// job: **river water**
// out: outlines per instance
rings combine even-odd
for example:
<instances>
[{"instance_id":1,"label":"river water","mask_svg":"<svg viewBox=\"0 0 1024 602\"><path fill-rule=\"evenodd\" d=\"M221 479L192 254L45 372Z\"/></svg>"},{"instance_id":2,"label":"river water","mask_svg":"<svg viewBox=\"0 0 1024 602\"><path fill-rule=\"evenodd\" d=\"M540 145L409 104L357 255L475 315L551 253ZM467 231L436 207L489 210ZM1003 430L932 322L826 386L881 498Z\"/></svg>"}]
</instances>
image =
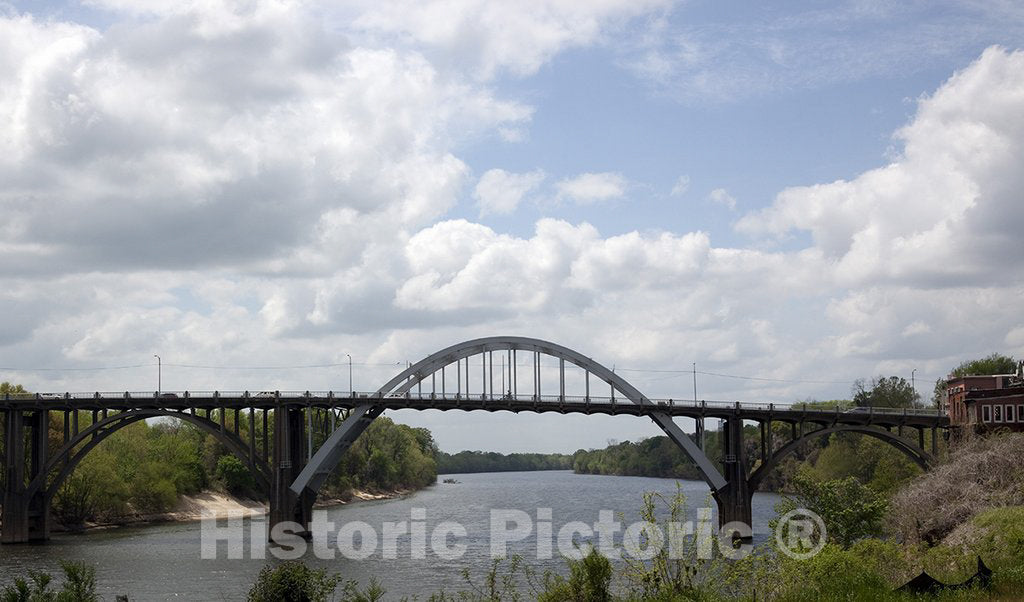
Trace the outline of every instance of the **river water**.
<instances>
[{"instance_id":1,"label":"river water","mask_svg":"<svg viewBox=\"0 0 1024 602\"><path fill-rule=\"evenodd\" d=\"M551 537L543 536L544 528L534 528L529 536L507 544L508 552L522 555L526 564L541 572L547 569L564 571L565 561L558 555L558 531L572 520L594 525L602 511L611 511L624 527L637 520L644 492L658 492L671 497L676 491L676 480L638 477L578 475L568 471L489 473L440 476L437 484L404 498L348 504L327 509L327 519L334 523L333 536L327 538L336 559L319 558L311 545L302 558L307 564L328 569L365 584L374 575L384 584L388 600L417 595L422 599L439 590L454 591L466 588L461 573L464 567L480 581L490 564L492 510L523 511L540 527L550 508ZM200 522L112 529L79 535L56 534L48 544L0 546L0 584L7 584L14 575L24 575L28 569L45 570L60 575L60 560L84 561L96 566L98 589L105 599L127 594L133 600L243 600L260 569L266 564L279 562L262 544L254 547L268 558L252 558L247 539L244 559L228 559L228 545L221 542L215 559L203 559ZM396 558L385 558L383 531L385 521L423 526L426 537L425 558L414 558L414 537L406 535L392 539ZM431 535L443 521L454 521L466 530L438 540L445 546L465 545L465 553L449 561L438 557L431 545ZM779 497L760 492L754 496L754 543L768 537L767 523L774 515L773 507ZM697 508L707 506L708 488L702 481L677 481L687 498L687 520L698 521ZM363 560L338 553L337 534L351 549L367 553L375 542L376 550ZM538 558L538 538L542 556L546 539L554 550L550 559ZM499 523L510 530L517 525L509 518L523 515L505 513ZM379 535L375 539L365 525L357 530L360 520ZM459 480L455 485L441 482L447 476ZM247 535L255 524L244 522ZM265 528L264 521L254 521L257 528Z\"/></svg>"}]
</instances>

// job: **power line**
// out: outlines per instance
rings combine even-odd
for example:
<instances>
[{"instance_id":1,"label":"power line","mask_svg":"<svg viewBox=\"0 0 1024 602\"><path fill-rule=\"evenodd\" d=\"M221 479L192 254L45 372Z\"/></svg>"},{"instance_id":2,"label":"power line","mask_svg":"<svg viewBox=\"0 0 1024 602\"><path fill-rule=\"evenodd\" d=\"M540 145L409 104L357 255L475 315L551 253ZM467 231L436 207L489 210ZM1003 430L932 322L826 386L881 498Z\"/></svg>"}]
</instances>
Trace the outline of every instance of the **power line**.
<instances>
[{"instance_id":1,"label":"power line","mask_svg":"<svg viewBox=\"0 0 1024 602\"><path fill-rule=\"evenodd\" d=\"M316 369L349 366L348 362L306 365L264 366L235 366L213 365L181 364L167 363L165 361L164 366L169 366L193 369L232 370L281 370L304 369ZM391 367L403 365L406 362L382 363L367 363L353 362L352 365L361 366L368 366Z\"/></svg>"},{"instance_id":2,"label":"power line","mask_svg":"<svg viewBox=\"0 0 1024 602\"><path fill-rule=\"evenodd\" d=\"M193 369L236 370L280 370L303 369L316 369L349 366L348 362L323 364L303 365L268 366L236 366L214 365L180 364L164 362L163 366ZM14 372L42 372L105 371L155 367L156 363L141 364L118 366L84 367L10 367L0 366L0 370ZM405 362L382 363L356 362L352 365L363 366L390 367L403 366Z\"/></svg>"},{"instance_id":3,"label":"power line","mask_svg":"<svg viewBox=\"0 0 1024 602\"><path fill-rule=\"evenodd\" d=\"M117 370L140 368L153 366L157 364L138 364L136 365L97 367L69 367L55 368L51 367L35 368L5 367L0 367L0 370L16 372L49 372L78 371L94 371Z\"/></svg>"},{"instance_id":4,"label":"power line","mask_svg":"<svg viewBox=\"0 0 1024 602\"><path fill-rule=\"evenodd\" d=\"M693 370L644 369L619 368L618 371L627 372L658 373L680 375L696 374L726 378L757 381L788 383L819 384L844 384L851 385L856 381L822 380L794 379L787 379L760 377L728 374Z\"/></svg>"},{"instance_id":5,"label":"power line","mask_svg":"<svg viewBox=\"0 0 1024 602\"><path fill-rule=\"evenodd\" d=\"M819 384L847 384L851 385L856 381L820 380L784 379L744 376L697 371L698 374L727 378L758 381L790 383Z\"/></svg>"}]
</instances>

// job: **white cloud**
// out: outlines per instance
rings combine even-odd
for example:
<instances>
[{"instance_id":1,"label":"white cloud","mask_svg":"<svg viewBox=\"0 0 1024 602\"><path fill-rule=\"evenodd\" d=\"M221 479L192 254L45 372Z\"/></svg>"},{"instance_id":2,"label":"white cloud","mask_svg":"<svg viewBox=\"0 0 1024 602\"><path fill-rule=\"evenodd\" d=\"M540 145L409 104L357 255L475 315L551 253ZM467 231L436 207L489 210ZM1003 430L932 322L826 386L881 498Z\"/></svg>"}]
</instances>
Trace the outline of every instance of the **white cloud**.
<instances>
[{"instance_id":1,"label":"white cloud","mask_svg":"<svg viewBox=\"0 0 1024 602\"><path fill-rule=\"evenodd\" d=\"M731 211L735 211L737 204L736 199L729 194L724 188L719 188L711 191L708 198L713 202L727 208Z\"/></svg>"},{"instance_id":2,"label":"white cloud","mask_svg":"<svg viewBox=\"0 0 1024 602\"><path fill-rule=\"evenodd\" d=\"M997 286L970 288L926 289L878 286L844 293L833 292L824 314L837 334L826 340L825 348L827 355L852 361L859 360L891 361L897 358L917 358L926 374L939 377L963 360L1002 350L1005 334L1023 323L1019 318L1005 311L1024 291L1024 287L1017 283L1010 286Z\"/></svg>"},{"instance_id":3,"label":"white cloud","mask_svg":"<svg viewBox=\"0 0 1024 602\"><path fill-rule=\"evenodd\" d=\"M952 77L930 97L921 99L915 118L896 134L905 149L890 165L863 173L853 180L783 190L770 208L743 217L737 224L738 231L753 235L783 236L792 230L809 230L816 245L835 266L835 276L842 285L853 286L885 282L951 287L1018 279L1024 272L1024 265L1017 259L1024 254L1024 212L1020 211L1020 190L1024 188L1024 173L1018 167L1024 150L1024 53L990 48L972 65Z\"/></svg>"},{"instance_id":4,"label":"white cloud","mask_svg":"<svg viewBox=\"0 0 1024 602\"><path fill-rule=\"evenodd\" d=\"M411 38L424 47L436 49L445 60L468 68L485 80L504 70L522 76L533 74L559 51L596 42L606 30L617 30L632 19L670 5L671 0L532 0L528 2L492 2L485 0L467 0L455 3L444 0L425 1L402 0L389 2L365 2L357 9L354 24L356 28Z\"/></svg>"},{"instance_id":5,"label":"white cloud","mask_svg":"<svg viewBox=\"0 0 1024 602\"><path fill-rule=\"evenodd\" d=\"M932 331L931 327L925 322L919 320L913 322L903 329L901 334L905 337L927 334Z\"/></svg>"},{"instance_id":6,"label":"white cloud","mask_svg":"<svg viewBox=\"0 0 1024 602\"><path fill-rule=\"evenodd\" d=\"M478 181L474 190L474 196L480 209L480 215L484 216L489 214L506 215L514 212L526 195L534 191L544 179L545 175L542 169L524 173L513 173L500 169L491 169L484 173Z\"/></svg>"},{"instance_id":7,"label":"white cloud","mask_svg":"<svg viewBox=\"0 0 1024 602\"><path fill-rule=\"evenodd\" d=\"M1005 335L1005 342L1010 348L1010 352L1016 357L1020 358L1024 353L1024 325L1013 329Z\"/></svg>"},{"instance_id":8,"label":"white cloud","mask_svg":"<svg viewBox=\"0 0 1024 602\"><path fill-rule=\"evenodd\" d=\"M453 144L487 130L524 124L531 110L517 103L499 100L487 89L441 74L420 54L386 48L351 47L343 37L328 35L312 16L287 5L257 3L252 7L202 4L175 8L190 17L157 19L104 32L23 17L0 18L0 144L0 203L5 211L5 252L0 262L0 273L232 265L260 271L329 270L359 258L359 244L431 223L454 205L469 170L450 150Z\"/></svg>"},{"instance_id":9,"label":"white cloud","mask_svg":"<svg viewBox=\"0 0 1024 602\"><path fill-rule=\"evenodd\" d=\"M587 172L575 177L561 180L556 185L559 198L568 199L578 204L584 205L617 199L624 196L627 184L627 180L620 174L611 172L595 173Z\"/></svg>"},{"instance_id":10,"label":"white cloud","mask_svg":"<svg viewBox=\"0 0 1024 602\"><path fill-rule=\"evenodd\" d=\"M690 185L690 179L688 175L680 175L677 179L671 190L670 195L671 196L675 197L684 195L689 189Z\"/></svg>"}]
</instances>

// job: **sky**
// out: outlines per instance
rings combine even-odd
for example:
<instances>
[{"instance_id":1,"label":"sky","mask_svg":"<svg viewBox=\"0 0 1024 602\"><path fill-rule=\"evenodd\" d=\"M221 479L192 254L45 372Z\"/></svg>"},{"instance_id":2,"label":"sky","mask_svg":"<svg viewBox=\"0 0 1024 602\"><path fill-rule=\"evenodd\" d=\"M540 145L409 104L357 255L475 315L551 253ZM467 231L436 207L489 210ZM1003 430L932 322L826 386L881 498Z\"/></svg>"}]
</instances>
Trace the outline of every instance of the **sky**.
<instances>
[{"instance_id":1,"label":"sky","mask_svg":"<svg viewBox=\"0 0 1024 602\"><path fill-rule=\"evenodd\" d=\"M612 368L650 397L692 397L694 363L699 398L767 402L848 398L855 380L902 375L928 399L934 382L962 361L997 352L1024 358L1024 50L1024 5L1012 1L735 3L657 0L451 0L318 2L94 0L87 2L0 1L0 378L37 391L153 391L160 355L162 390L374 390L411 362L460 341L497 334L536 337L567 346ZM391 418L431 429L442 450L566 451L661 434L642 418L398 411Z\"/></svg>"}]
</instances>

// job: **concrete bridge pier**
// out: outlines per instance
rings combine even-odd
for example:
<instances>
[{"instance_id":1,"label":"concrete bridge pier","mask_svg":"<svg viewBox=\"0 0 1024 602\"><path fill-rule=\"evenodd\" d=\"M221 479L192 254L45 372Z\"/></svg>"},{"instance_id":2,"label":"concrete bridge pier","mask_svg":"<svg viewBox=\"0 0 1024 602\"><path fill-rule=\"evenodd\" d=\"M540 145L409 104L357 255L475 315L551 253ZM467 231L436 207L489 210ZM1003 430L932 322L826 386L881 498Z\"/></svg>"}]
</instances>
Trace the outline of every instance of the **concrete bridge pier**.
<instances>
[{"instance_id":1,"label":"concrete bridge pier","mask_svg":"<svg viewBox=\"0 0 1024 602\"><path fill-rule=\"evenodd\" d=\"M728 484L714 493L718 508L719 524L720 528L730 523L742 523L752 529L752 493L747 476L743 437L743 420L737 416L726 419L723 431L724 438L723 455L724 476ZM734 535L733 539L748 543L753 539L751 535Z\"/></svg>"},{"instance_id":2,"label":"concrete bridge pier","mask_svg":"<svg viewBox=\"0 0 1024 602\"><path fill-rule=\"evenodd\" d=\"M29 449L25 450L25 414L19 410L3 411L4 423L4 460L5 488L3 497L2 528L0 532L0 543L19 543L48 540L50 536L49 521L50 502L44 490L31 495L27 492L26 477L31 480L45 470L48 453L48 438L49 412L44 410L31 412L28 417L29 439ZM26 450L29 457L29 471L26 476Z\"/></svg>"},{"instance_id":3,"label":"concrete bridge pier","mask_svg":"<svg viewBox=\"0 0 1024 602\"><path fill-rule=\"evenodd\" d=\"M295 494L289 487L305 466L308 458L307 440L305 430L305 418L302 406L285 406L279 405L274 412L274 435L273 480L271 484L268 535L271 541L275 541L275 527L285 522L298 523L303 528L297 534L307 539L312 536L309 530L312 517L312 508L316 495L312 493Z\"/></svg>"}]
</instances>

